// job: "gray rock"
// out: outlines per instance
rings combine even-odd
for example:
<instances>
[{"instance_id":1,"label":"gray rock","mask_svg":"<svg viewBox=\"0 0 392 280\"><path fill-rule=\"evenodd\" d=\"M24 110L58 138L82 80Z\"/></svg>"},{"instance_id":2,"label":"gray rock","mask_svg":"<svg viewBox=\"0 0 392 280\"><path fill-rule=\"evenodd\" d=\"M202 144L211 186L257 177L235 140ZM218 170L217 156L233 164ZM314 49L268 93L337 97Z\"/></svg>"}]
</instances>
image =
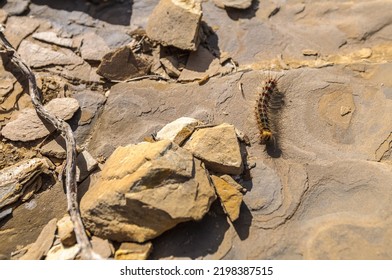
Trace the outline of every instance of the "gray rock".
<instances>
[{"instance_id":1,"label":"gray rock","mask_svg":"<svg viewBox=\"0 0 392 280\"><path fill-rule=\"evenodd\" d=\"M29 5L30 5L30 1L20 0L8 0L4 6L3 5L2 9L6 10L9 16L16 16L21 15L28 11Z\"/></svg>"},{"instance_id":2,"label":"gray rock","mask_svg":"<svg viewBox=\"0 0 392 280\"><path fill-rule=\"evenodd\" d=\"M63 47L72 48L74 45L73 39L68 38L64 38L58 37L58 36L55 32L47 31L45 32L37 32L32 35L33 38L37 40L53 44L58 45Z\"/></svg>"},{"instance_id":3,"label":"gray rock","mask_svg":"<svg viewBox=\"0 0 392 280\"><path fill-rule=\"evenodd\" d=\"M34 109L25 109L20 112L18 116L15 120L8 123L6 125L1 131L2 135L8 139L15 141L24 141L22 142L30 141L44 137L48 135L56 129L53 126L41 120ZM67 120L71 118L75 112L79 109L79 105L76 99L70 98L57 98L52 100L47 104L44 107L50 112L60 119Z\"/></svg>"},{"instance_id":4,"label":"gray rock","mask_svg":"<svg viewBox=\"0 0 392 280\"><path fill-rule=\"evenodd\" d=\"M98 162L91 156L89 152L85 150L85 151L79 153L76 159L76 176L77 182L81 182L82 181L98 166Z\"/></svg>"},{"instance_id":5,"label":"gray rock","mask_svg":"<svg viewBox=\"0 0 392 280\"><path fill-rule=\"evenodd\" d=\"M104 55L110 51L110 49L103 38L102 38L94 33L86 33L81 36L82 38L82 44L80 49L81 55L84 60L91 61L101 61Z\"/></svg>"},{"instance_id":6,"label":"gray rock","mask_svg":"<svg viewBox=\"0 0 392 280\"><path fill-rule=\"evenodd\" d=\"M101 258L106 259L107 259L113 255L114 251L113 245L106 239L105 240L95 236L92 236L91 241L90 240L92 247L93 251L98 254Z\"/></svg>"},{"instance_id":7,"label":"gray rock","mask_svg":"<svg viewBox=\"0 0 392 280\"><path fill-rule=\"evenodd\" d=\"M202 15L201 7L201 3L191 0L192 1L170 0L162 0L155 8L149 18L146 30L148 37L159 42L163 45L167 46L169 45L186 50L196 50L199 43L199 26Z\"/></svg>"},{"instance_id":8,"label":"gray rock","mask_svg":"<svg viewBox=\"0 0 392 280\"><path fill-rule=\"evenodd\" d=\"M54 157L60 159L65 159L66 157L66 144L64 139L61 135L55 139L42 146L40 150L41 154L42 154L49 157Z\"/></svg>"},{"instance_id":9,"label":"gray rock","mask_svg":"<svg viewBox=\"0 0 392 280\"><path fill-rule=\"evenodd\" d=\"M68 49L63 49L55 51L30 42L26 40L22 41L18 50L20 55L29 66L33 68L39 68L44 66L55 65L79 65L83 63L83 60L78 56Z\"/></svg>"},{"instance_id":10,"label":"gray rock","mask_svg":"<svg viewBox=\"0 0 392 280\"><path fill-rule=\"evenodd\" d=\"M190 153L168 140L153 143L144 142L137 145L132 145L118 148L106 162L100 178L96 184L89 189L83 197L80 206L85 226L98 237L107 238L118 241L131 241L143 242L159 235L181 222L192 220L200 220L207 212L211 204L215 199L215 193L200 162L194 159Z\"/></svg>"}]
</instances>

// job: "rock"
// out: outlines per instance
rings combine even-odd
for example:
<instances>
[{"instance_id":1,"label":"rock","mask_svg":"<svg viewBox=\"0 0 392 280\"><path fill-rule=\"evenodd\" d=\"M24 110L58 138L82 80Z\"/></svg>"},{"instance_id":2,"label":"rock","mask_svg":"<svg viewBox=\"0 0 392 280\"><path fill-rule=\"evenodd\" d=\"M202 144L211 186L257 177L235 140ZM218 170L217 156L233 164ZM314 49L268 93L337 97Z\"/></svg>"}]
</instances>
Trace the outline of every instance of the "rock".
<instances>
[{"instance_id":1,"label":"rock","mask_svg":"<svg viewBox=\"0 0 392 280\"><path fill-rule=\"evenodd\" d=\"M4 218L11 214L12 214L12 208L6 208L8 209L0 210L0 221Z\"/></svg>"},{"instance_id":2,"label":"rock","mask_svg":"<svg viewBox=\"0 0 392 280\"><path fill-rule=\"evenodd\" d=\"M181 117L170 123L164 126L156 135L156 139L158 140L162 140L166 139L170 140L179 145L183 145L182 144L193 132L195 128L200 122L197 120L192 118L186 117Z\"/></svg>"},{"instance_id":3,"label":"rock","mask_svg":"<svg viewBox=\"0 0 392 280\"><path fill-rule=\"evenodd\" d=\"M14 89L14 86L15 80L11 78L5 78L0 81L0 104L4 102L4 101L8 96Z\"/></svg>"},{"instance_id":4,"label":"rock","mask_svg":"<svg viewBox=\"0 0 392 280\"><path fill-rule=\"evenodd\" d=\"M105 164L102 170L102 174L98 182L91 187L82 198L80 206L85 225L95 235L100 237L118 241L130 241L143 242L157 236L181 222L192 220L200 220L208 210L211 204L215 199L215 193L208 180L205 171L198 160L194 159L190 153L168 140L164 140L154 143L143 142L137 145L131 145L117 148Z\"/></svg>"},{"instance_id":5,"label":"rock","mask_svg":"<svg viewBox=\"0 0 392 280\"><path fill-rule=\"evenodd\" d=\"M20 0L8 0L4 6L3 5L2 9L6 10L9 16L18 16L23 14L28 11L30 1Z\"/></svg>"},{"instance_id":6,"label":"rock","mask_svg":"<svg viewBox=\"0 0 392 280\"><path fill-rule=\"evenodd\" d=\"M242 198L243 196L236 187L232 185L224 180L212 174L211 178L215 187L215 189L223 207L230 220L233 222L238 219L240 212L240 207L242 203Z\"/></svg>"},{"instance_id":7,"label":"rock","mask_svg":"<svg viewBox=\"0 0 392 280\"><path fill-rule=\"evenodd\" d=\"M62 136L58 136L57 138L53 140L42 146L40 150L41 154L46 156L49 157L54 157L58 159L65 159L66 157L66 144L64 139Z\"/></svg>"},{"instance_id":8,"label":"rock","mask_svg":"<svg viewBox=\"0 0 392 280\"><path fill-rule=\"evenodd\" d=\"M242 173L243 167L239 144L236 135L234 126L225 123L218 126L209 128L200 129L194 132L190 140L186 143L184 147L192 152L194 156L202 160L208 169L215 172L238 175Z\"/></svg>"},{"instance_id":9,"label":"rock","mask_svg":"<svg viewBox=\"0 0 392 280\"><path fill-rule=\"evenodd\" d=\"M5 23L8 17L8 16L7 12L3 9L0 9L0 23L3 24Z\"/></svg>"},{"instance_id":10,"label":"rock","mask_svg":"<svg viewBox=\"0 0 392 280\"><path fill-rule=\"evenodd\" d=\"M4 137L13 141L24 141L22 142L30 141L44 137L48 135L56 129L53 126L41 120L34 109L24 109L19 114L15 120L8 123L3 128L1 132ZM60 119L67 120L71 118L75 112L79 109L79 105L76 99L70 98L57 98L52 100L44 106L48 111Z\"/></svg>"},{"instance_id":11,"label":"rock","mask_svg":"<svg viewBox=\"0 0 392 280\"><path fill-rule=\"evenodd\" d=\"M22 58L30 67L34 68L38 68L51 65L79 65L83 63L83 60L78 56L68 49L59 49L55 51L30 42L26 40L23 40L20 45L18 52Z\"/></svg>"},{"instance_id":12,"label":"rock","mask_svg":"<svg viewBox=\"0 0 392 280\"><path fill-rule=\"evenodd\" d=\"M110 50L105 41L99 36L94 33L90 32L90 33L83 34L82 38L82 44L80 50L82 58L87 61L101 61L105 54L109 52Z\"/></svg>"},{"instance_id":13,"label":"rock","mask_svg":"<svg viewBox=\"0 0 392 280\"><path fill-rule=\"evenodd\" d=\"M93 158L89 152L85 150L85 151L79 153L76 159L76 176L77 182L81 182L82 181L98 166L98 162Z\"/></svg>"},{"instance_id":14,"label":"rock","mask_svg":"<svg viewBox=\"0 0 392 280\"><path fill-rule=\"evenodd\" d=\"M113 255L114 251L113 245L107 240L105 238L105 240L95 236L93 236L90 241L92 246L93 251L101 256L101 258L106 259L107 259Z\"/></svg>"},{"instance_id":15,"label":"rock","mask_svg":"<svg viewBox=\"0 0 392 280\"><path fill-rule=\"evenodd\" d=\"M161 0L155 8L149 18L146 30L147 36L152 39L159 42L163 45L168 46L174 46L181 49L188 50L196 50L199 44L199 27L202 15L201 4L193 0Z\"/></svg>"},{"instance_id":16,"label":"rock","mask_svg":"<svg viewBox=\"0 0 392 280\"><path fill-rule=\"evenodd\" d=\"M33 33L40 25L40 21L36 19L27 17L9 17L11 18L7 19L7 24L6 29L4 33L7 40L11 43L14 48L18 48L18 47L22 40Z\"/></svg>"},{"instance_id":17,"label":"rock","mask_svg":"<svg viewBox=\"0 0 392 280\"><path fill-rule=\"evenodd\" d=\"M60 242L60 244L53 246L49 251L47 255L46 260L74 260L79 252L80 248L78 244L75 245L71 247L64 247Z\"/></svg>"},{"instance_id":18,"label":"rock","mask_svg":"<svg viewBox=\"0 0 392 280\"><path fill-rule=\"evenodd\" d=\"M239 9L245 9L249 8L252 4L252 0L213 0L213 1L217 7L223 8L227 7Z\"/></svg>"},{"instance_id":19,"label":"rock","mask_svg":"<svg viewBox=\"0 0 392 280\"><path fill-rule=\"evenodd\" d=\"M60 239L61 243L64 247L70 247L76 244L76 238L74 230L73 224L69 215L67 213L64 217L57 222L57 227L58 235Z\"/></svg>"},{"instance_id":20,"label":"rock","mask_svg":"<svg viewBox=\"0 0 392 280\"><path fill-rule=\"evenodd\" d=\"M164 68L168 76L169 75L171 77L177 78L180 76L181 72L178 68L178 61L176 61L173 57L169 56L161 58L159 60L161 64Z\"/></svg>"},{"instance_id":21,"label":"rock","mask_svg":"<svg viewBox=\"0 0 392 280\"><path fill-rule=\"evenodd\" d=\"M309 49L304 49L303 51L302 49L302 54L305 56L318 56L319 53L315 50Z\"/></svg>"},{"instance_id":22,"label":"rock","mask_svg":"<svg viewBox=\"0 0 392 280\"><path fill-rule=\"evenodd\" d=\"M200 80L206 78L211 77L219 73L220 68L221 68L220 64L219 59L214 57L205 47L199 46L197 51L190 53L186 66L181 73L180 78L179 76L179 81L189 81Z\"/></svg>"},{"instance_id":23,"label":"rock","mask_svg":"<svg viewBox=\"0 0 392 280\"><path fill-rule=\"evenodd\" d=\"M54 32L48 31L44 31L46 32L37 32L32 35L33 38L37 40L56 45L68 48L72 48L74 45L73 39L69 38L64 38L58 37L58 35Z\"/></svg>"},{"instance_id":24,"label":"rock","mask_svg":"<svg viewBox=\"0 0 392 280\"><path fill-rule=\"evenodd\" d=\"M46 160L38 158L34 158L32 159L26 159L19 162L11 166L4 168L0 170L0 209L17 201L24 198L28 193L32 193L29 196L35 191L39 189L37 182L37 177L42 173L48 170L49 166Z\"/></svg>"},{"instance_id":25,"label":"rock","mask_svg":"<svg viewBox=\"0 0 392 280\"><path fill-rule=\"evenodd\" d=\"M56 225L57 219L53 219L49 221L49 222L43 229L37 239L31 246L28 250L26 254L21 257L20 260L39 260L46 256L49 250L53 243L55 235L56 229Z\"/></svg>"},{"instance_id":26,"label":"rock","mask_svg":"<svg viewBox=\"0 0 392 280\"><path fill-rule=\"evenodd\" d=\"M126 242L125 242L121 244L119 249L115 252L115 259L118 260L146 260L150 254L152 250L153 247L151 242L149 242L142 244Z\"/></svg>"},{"instance_id":27,"label":"rock","mask_svg":"<svg viewBox=\"0 0 392 280\"><path fill-rule=\"evenodd\" d=\"M84 146L85 142L89 139L92 129L98 119L98 116L106 100L105 96L101 93L94 91L85 90L75 93L72 97L79 101L78 102L80 106L80 115L76 114L69 122L74 129L74 133L75 139L78 145Z\"/></svg>"},{"instance_id":28,"label":"rock","mask_svg":"<svg viewBox=\"0 0 392 280\"><path fill-rule=\"evenodd\" d=\"M129 46L125 46L110 52L105 55L102 59L102 61L97 70L98 74L110 80L125 80L140 76L146 75L148 72L150 67L150 63L144 59L138 56L135 56Z\"/></svg>"}]
</instances>

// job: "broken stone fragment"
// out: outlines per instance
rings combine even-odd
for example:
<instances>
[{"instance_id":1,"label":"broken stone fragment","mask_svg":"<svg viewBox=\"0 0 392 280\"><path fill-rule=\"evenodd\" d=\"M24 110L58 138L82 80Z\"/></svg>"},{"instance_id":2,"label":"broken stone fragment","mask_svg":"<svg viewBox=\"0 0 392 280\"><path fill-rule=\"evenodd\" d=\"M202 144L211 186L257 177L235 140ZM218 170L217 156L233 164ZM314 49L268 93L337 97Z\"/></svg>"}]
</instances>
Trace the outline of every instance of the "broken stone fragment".
<instances>
[{"instance_id":1,"label":"broken stone fragment","mask_svg":"<svg viewBox=\"0 0 392 280\"><path fill-rule=\"evenodd\" d=\"M241 192L237 188L237 187L232 185L228 182L221 178L214 175L212 175L211 178L215 187L215 189L223 207L230 220L233 222L238 219L240 212L240 208L242 201L243 196Z\"/></svg>"},{"instance_id":2,"label":"broken stone fragment","mask_svg":"<svg viewBox=\"0 0 392 280\"><path fill-rule=\"evenodd\" d=\"M149 61L141 57L134 55L130 47L129 46L125 46L108 53L102 58L102 61L97 70L97 74L98 74L110 80L125 80L140 76L146 75L149 70L151 65Z\"/></svg>"},{"instance_id":3,"label":"broken stone fragment","mask_svg":"<svg viewBox=\"0 0 392 280\"><path fill-rule=\"evenodd\" d=\"M94 235L91 239L91 243L93 251L98 254L101 258L106 259L107 259L113 255L114 251L113 245L106 239L105 240L95 236Z\"/></svg>"},{"instance_id":4,"label":"broken stone fragment","mask_svg":"<svg viewBox=\"0 0 392 280\"><path fill-rule=\"evenodd\" d=\"M152 246L153 247L151 242L149 242L142 244L126 242L124 242L116 252L115 255L115 259L118 260L146 260L150 254L152 250Z\"/></svg>"},{"instance_id":5,"label":"broken stone fragment","mask_svg":"<svg viewBox=\"0 0 392 280\"><path fill-rule=\"evenodd\" d=\"M98 166L98 162L93 158L89 152L85 150L85 151L79 153L76 159L76 176L77 182L81 182L82 181Z\"/></svg>"},{"instance_id":6,"label":"broken stone fragment","mask_svg":"<svg viewBox=\"0 0 392 280\"><path fill-rule=\"evenodd\" d=\"M202 15L201 5L199 2L192 0L161 0L155 8L149 18L146 30L147 36L152 39L159 42L165 46L174 46L181 49L188 50L196 50L199 44L199 28Z\"/></svg>"},{"instance_id":7,"label":"broken stone fragment","mask_svg":"<svg viewBox=\"0 0 392 280\"><path fill-rule=\"evenodd\" d=\"M61 243L52 247L47 254L46 258L44 259L49 260L74 260L79 252L80 248L78 244L73 245L75 246L68 247L64 247Z\"/></svg>"},{"instance_id":8,"label":"broken stone fragment","mask_svg":"<svg viewBox=\"0 0 392 280\"><path fill-rule=\"evenodd\" d=\"M41 154L46 156L49 157L53 157L59 159L65 159L66 157L66 152L65 147L66 149L66 144L64 139L62 136L58 136L57 138L49 142L41 147L40 150Z\"/></svg>"},{"instance_id":9,"label":"broken stone fragment","mask_svg":"<svg viewBox=\"0 0 392 280\"><path fill-rule=\"evenodd\" d=\"M191 153L168 140L164 140L152 143L144 142L140 144L117 148L107 161L102 169L101 176L95 184L91 186L82 199L80 206L82 215L86 228L96 236L117 241L129 241L144 242L156 237L181 222L192 220L200 220L208 211L211 204L216 198L214 190L209 181L201 162L193 157Z\"/></svg>"},{"instance_id":10,"label":"broken stone fragment","mask_svg":"<svg viewBox=\"0 0 392 280\"><path fill-rule=\"evenodd\" d=\"M49 222L42 230L36 241L31 245L26 253L19 259L22 260L39 260L46 256L49 250L53 243L55 235L56 229L56 225L57 219L53 219L49 221Z\"/></svg>"},{"instance_id":11,"label":"broken stone fragment","mask_svg":"<svg viewBox=\"0 0 392 280\"><path fill-rule=\"evenodd\" d=\"M73 224L69 215L67 213L64 217L57 222L57 229L58 235L63 246L66 247L70 247L76 244L76 238L74 230Z\"/></svg>"},{"instance_id":12,"label":"broken stone fragment","mask_svg":"<svg viewBox=\"0 0 392 280\"><path fill-rule=\"evenodd\" d=\"M218 126L200 129L194 132L184 147L192 152L194 156L202 160L208 169L215 172L238 175L242 173L243 169L242 157L241 156L239 142L238 142L234 126L225 123Z\"/></svg>"},{"instance_id":13,"label":"broken stone fragment","mask_svg":"<svg viewBox=\"0 0 392 280\"><path fill-rule=\"evenodd\" d=\"M37 32L32 35L33 38L35 39L43 42L50 43L60 46L68 48L72 48L74 44L73 41L73 39L69 38L64 38L58 37L56 33L55 32L47 31L45 32Z\"/></svg>"},{"instance_id":14,"label":"broken stone fragment","mask_svg":"<svg viewBox=\"0 0 392 280\"><path fill-rule=\"evenodd\" d=\"M37 179L40 174L47 171L49 167L48 163L45 159L37 158L32 159L24 160L17 163L11 166L4 168L0 171L0 209L17 201L26 195L25 192L32 192L32 193L38 189L37 184Z\"/></svg>"},{"instance_id":15,"label":"broken stone fragment","mask_svg":"<svg viewBox=\"0 0 392 280\"><path fill-rule=\"evenodd\" d=\"M45 137L55 130L53 126L40 118L39 117L34 109L27 108L21 111L15 120L10 122L5 125L1 132L4 137L13 141L24 141L22 142L30 141ZM71 98L57 98L52 100L44 106L50 113L61 119L66 120L70 119L79 108L78 100Z\"/></svg>"},{"instance_id":16,"label":"broken stone fragment","mask_svg":"<svg viewBox=\"0 0 392 280\"><path fill-rule=\"evenodd\" d=\"M83 35L82 44L80 50L81 55L84 60L89 61L101 61L101 60L110 50L103 38L99 36L94 33L91 32Z\"/></svg>"},{"instance_id":17,"label":"broken stone fragment","mask_svg":"<svg viewBox=\"0 0 392 280\"><path fill-rule=\"evenodd\" d=\"M195 128L195 127L201 122L197 120L192 118L186 117L181 117L170 123L166 125L157 133L156 138L158 140L162 140L166 139L170 140L179 145L183 145L182 144L193 132Z\"/></svg>"},{"instance_id":18,"label":"broken stone fragment","mask_svg":"<svg viewBox=\"0 0 392 280\"><path fill-rule=\"evenodd\" d=\"M245 9L249 8L252 4L252 0L214 0L212 1L216 4L215 5L221 8L230 7L230 8Z\"/></svg>"}]
</instances>

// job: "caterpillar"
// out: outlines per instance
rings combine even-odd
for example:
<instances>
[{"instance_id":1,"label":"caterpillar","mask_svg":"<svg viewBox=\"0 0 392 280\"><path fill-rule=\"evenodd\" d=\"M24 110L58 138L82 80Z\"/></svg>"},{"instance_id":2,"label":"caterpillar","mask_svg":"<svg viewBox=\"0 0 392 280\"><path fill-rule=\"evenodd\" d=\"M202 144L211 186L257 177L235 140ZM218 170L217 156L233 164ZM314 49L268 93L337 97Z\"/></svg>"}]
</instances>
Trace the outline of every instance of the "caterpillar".
<instances>
[{"instance_id":1,"label":"caterpillar","mask_svg":"<svg viewBox=\"0 0 392 280\"><path fill-rule=\"evenodd\" d=\"M276 149L277 143L277 121L276 117L278 110L282 107L283 103L283 93L280 92L277 87L277 80L273 78L269 78L264 84L262 90L259 94L255 108L255 114L259 132L260 132L260 143L267 145L273 144Z\"/></svg>"}]
</instances>

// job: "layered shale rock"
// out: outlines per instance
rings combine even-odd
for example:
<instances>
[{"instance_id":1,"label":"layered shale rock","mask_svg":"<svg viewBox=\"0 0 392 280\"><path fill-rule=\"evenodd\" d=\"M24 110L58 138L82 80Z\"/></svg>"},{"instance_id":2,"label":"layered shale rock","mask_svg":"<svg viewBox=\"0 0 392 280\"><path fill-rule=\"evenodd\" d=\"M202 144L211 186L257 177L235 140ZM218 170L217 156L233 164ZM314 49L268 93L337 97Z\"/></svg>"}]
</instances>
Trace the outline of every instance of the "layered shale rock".
<instances>
[{"instance_id":1,"label":"layered shale rock","mask_svg":"<svg viewBox=\"0 0 392 280\"><path fill-rule=\"evenodd\" d=\"M181 222L192 220L200 220L209 209L210 205L215 199L215 193L199 160L193 159L192 154L168 140L164 140L153 143L144 142L137 145L132 145L117 148L105 164L100 179L87 192L81 201L81 210L86 227L97 236L118 241L132 241L143 242L157 236Z\"/></svg>"}]
</instances>

